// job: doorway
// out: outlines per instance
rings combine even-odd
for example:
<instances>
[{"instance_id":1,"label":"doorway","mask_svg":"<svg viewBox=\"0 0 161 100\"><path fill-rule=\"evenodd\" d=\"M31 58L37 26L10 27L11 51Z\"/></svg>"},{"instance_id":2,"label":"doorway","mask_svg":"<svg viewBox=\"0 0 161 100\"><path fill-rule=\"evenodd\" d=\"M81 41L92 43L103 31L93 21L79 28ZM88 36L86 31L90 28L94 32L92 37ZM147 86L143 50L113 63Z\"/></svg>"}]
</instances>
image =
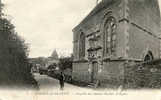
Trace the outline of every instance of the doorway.
<instances>
[{"instance_id":1,"label":"doorway","mask_svg":"<svg viewBox=\"0 0 161 100\"><path fill-rule=\"evenodd\" d=\"M93 83L97 81L98 68L98 63L96 62L92 62L92 68L91 81Z\"/></svg>"}]
</instances>

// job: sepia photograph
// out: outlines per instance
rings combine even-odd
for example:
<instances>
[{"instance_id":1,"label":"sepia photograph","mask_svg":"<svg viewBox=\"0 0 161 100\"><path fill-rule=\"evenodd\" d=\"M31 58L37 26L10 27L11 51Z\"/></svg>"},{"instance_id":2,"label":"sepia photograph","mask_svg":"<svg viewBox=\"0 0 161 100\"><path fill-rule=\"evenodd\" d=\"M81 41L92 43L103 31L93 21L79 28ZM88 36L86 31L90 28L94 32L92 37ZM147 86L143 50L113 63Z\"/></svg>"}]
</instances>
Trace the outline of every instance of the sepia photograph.
<instances>
[{"instance_id":1,"label":"sepia photograph","mask_svg":"<svg viewBox=\"0 0 161 100\"><path fill-rule=\"evenodd\" d=\"M121 99L125 100L131 98L131 100L141 99L152 100L161 100L161 20L161 0L80 0L82 1L74 0L0 0L0 100L51 100L55 99L61 100L90 99L95 100L100 99L104 100L111 99L116 100Z\"/></svg>"}]
</instances>

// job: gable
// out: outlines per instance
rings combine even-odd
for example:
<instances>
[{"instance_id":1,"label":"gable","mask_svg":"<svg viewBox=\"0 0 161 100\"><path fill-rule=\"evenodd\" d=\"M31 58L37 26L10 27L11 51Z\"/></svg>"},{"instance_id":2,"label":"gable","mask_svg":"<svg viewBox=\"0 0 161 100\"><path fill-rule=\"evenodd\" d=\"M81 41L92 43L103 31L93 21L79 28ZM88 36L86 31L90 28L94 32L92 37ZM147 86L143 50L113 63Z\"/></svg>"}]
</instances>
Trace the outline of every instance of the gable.
<instances>
[{"instance_id":1,"label":"gable","mask_svg":"<svg viewBox=\"0 0 161 100\"><path fill-rule=\"evenodd\" d=\"M121 2L121 0L101 0L103 1L99 3L87 16L74 28L73 31L83 24L85 23L94 16L103 10L116 3L117 2Z\"/></svg>"}]
</instances>

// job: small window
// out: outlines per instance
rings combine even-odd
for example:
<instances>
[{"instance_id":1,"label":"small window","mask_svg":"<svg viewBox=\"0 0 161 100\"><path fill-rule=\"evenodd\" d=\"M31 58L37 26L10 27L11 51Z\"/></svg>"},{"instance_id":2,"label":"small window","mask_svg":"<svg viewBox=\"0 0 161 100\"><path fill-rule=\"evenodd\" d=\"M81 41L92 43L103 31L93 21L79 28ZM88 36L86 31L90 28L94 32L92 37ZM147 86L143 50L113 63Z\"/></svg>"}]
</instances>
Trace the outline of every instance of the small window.
<instances>
[{"instance_id":1,"label":"small window","mask_svg":"<svg viewBox=\"0 0 161 100\"><path fill-rule=\"evenodd\" d=\"M144 58L144 61L150 61L154 59L153 56L152 52L150 51L149 50L147 54Z\"/></svg>"},{"instance_id":2,"label":"small window","mask_svg":"<svg viewBox=\"0 0 161 100\"><path fill-rule=\"evenodd\" d=\"M81 58L85 57L85 35L82 31L80 35L79 50L79 57Z\"/></svg>"}]
</instances>

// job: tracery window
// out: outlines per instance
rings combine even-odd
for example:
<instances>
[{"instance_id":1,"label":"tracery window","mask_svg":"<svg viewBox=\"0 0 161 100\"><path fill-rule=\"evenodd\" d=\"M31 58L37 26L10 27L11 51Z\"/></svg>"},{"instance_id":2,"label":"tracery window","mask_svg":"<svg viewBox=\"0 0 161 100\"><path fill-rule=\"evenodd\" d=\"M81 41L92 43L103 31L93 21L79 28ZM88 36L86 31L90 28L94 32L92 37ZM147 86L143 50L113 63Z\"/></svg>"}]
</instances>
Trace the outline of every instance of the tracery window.
<instances>
[{"instance_id":1,"label":"tracery window","mask_svg":"<svg viewBox=\"0 0 161 100\"><path fill-rule=\"evenodd\" d=\"M85 57L85 35L82 31L80 35L79 50L79 57L81 58Z\"/></svg>"},{"instance_id":2,"label":"tracery window","mask_svg":"<svg viewBox=\"0 0 161 100\"><path fill-rule=\"evenodd\" d=\"M113 55L115 53L116 49L116 29L117 25L116 27L116 21L114 17L109 17L106 21L104 27L104 56L107 55Z\"/></svg>"}]
</instances>

